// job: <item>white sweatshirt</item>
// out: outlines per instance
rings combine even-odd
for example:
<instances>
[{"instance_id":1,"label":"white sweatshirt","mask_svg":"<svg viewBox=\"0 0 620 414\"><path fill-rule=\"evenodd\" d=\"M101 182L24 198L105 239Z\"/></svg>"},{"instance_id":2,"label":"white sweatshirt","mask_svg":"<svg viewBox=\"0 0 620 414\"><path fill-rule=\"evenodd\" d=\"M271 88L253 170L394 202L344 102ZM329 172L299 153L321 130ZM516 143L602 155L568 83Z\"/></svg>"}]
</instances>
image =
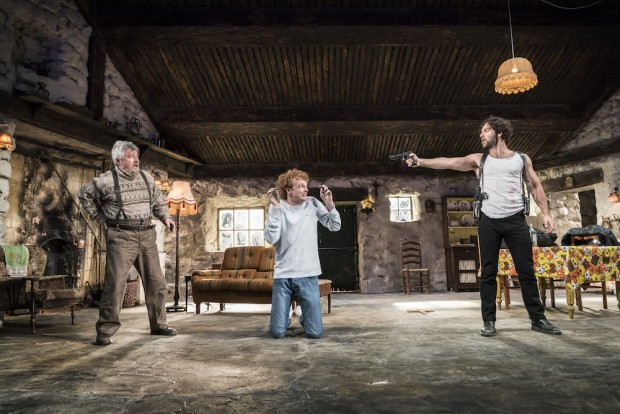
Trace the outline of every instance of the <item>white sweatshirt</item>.
<instances>
[{"instance_id":1,"label":"white sweatshirt","mask_svg":"<svg viewBox=\"0 0 620 414\"><path fill-rule=\"evenodd\" d=\"M276 253L274 273L274 278L293 278L317 276L322 273L318 254L317 221L331 231L338 231L341 226L341 218L335 207L329 212L324 205L314 197L308 196L307 200L301 206L291 206L283 200L280 201L280 208L275 208L270 205L264 234L267 241L276 246Z\"/></svg>"}]
</instances>

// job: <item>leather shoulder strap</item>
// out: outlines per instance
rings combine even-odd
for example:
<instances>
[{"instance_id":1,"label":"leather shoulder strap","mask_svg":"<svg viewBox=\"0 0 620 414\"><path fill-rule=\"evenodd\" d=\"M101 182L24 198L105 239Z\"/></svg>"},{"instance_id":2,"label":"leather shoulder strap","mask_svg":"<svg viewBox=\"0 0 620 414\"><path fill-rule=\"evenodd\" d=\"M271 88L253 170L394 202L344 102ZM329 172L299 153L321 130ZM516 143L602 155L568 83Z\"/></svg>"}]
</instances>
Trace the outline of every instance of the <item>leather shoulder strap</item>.
<instances>
[{"instance_id":1,"label":"leather shoulder strap","mask_svg":"<svg viewBox=\"0 0 620 414\"><path fill-rule=\"evenodd\" d=\"M525 195L529 198L531 193L531 189L529 179L528 169L527 162L526 158L524 154L520 152L517 152L520 156L523 162L523 168L522 175L523 179L522 183L522 191L524 195Z\"/></svg>"},{"instance_id":2,"label":"leather shoulder strap","mask_svg":"<svg viewBox=\"0 0 620 414\"><path fill-rule=\"evenodd\" d=\"M152 196L150 186L146 176L143 170L140 170L140 173L145 183L147 192L148 192L149 196L149 209L151 208L152 202Z\"/></svg>"},{"instance_id":3,"label":"leather shoulder strap","mask_svg":"<svg viewBox=\"0 0 620 414\"><path fill-rule=\"evenodd\" d=\"M479 185L482 189L483 185L483 170L484 164L488 155L488 152L484 152L482 156L479 167Z\"/></svg>"},{"instance_id":4,"label":"leather shoulder strap","mask_svg":"<svg viewBox=\"0 0 620 414\"><path fill-rule=\"evenodd\" d=\"M119 206L119 210L116 217L116 220L119 220L121 213L122 213L125 218L125 220L127 220L127 216L123 208L123 203L121 195L121 191L119 182L118 175L115 169L111 170L113 176L115 193L117 201L117 203Z\"/></svg>"}]
</instances>

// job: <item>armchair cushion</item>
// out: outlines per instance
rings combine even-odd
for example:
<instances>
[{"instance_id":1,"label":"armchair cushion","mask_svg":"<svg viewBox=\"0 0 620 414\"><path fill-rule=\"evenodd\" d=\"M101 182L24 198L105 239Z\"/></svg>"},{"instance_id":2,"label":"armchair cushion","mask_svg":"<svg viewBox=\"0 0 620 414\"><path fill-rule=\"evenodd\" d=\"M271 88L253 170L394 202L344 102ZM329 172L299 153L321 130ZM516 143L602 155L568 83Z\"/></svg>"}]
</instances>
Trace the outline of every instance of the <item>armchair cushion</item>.
<instances>
[{"instance_id":1,"label":"armchair cushion","mask_svg":"<svg viewBox=\"0 0 620 414\"><path fill-rule=\"evenodd\" d=\"M222 264L222 270L252 269L257 269L260 259L261 254L265 247L257 246L249 246L247 247L239 247L226 249Z\"/></svg>"},{"instance_id":2,"label":"armchair cushion","mask_svg":"<svg viewBox=\"0 0 620 414\"><path fill-rule=\"evenodd\" d=\"M256 269L250 269L242 268L244 269L228 270L222 270L222 278L237 279L252 279L255 273L256 273Z\"/></svg>"},{"instance_id":3,"label":"armchair cushion","mask_svg":"<svg viewBox=\"0 0 620 414\"><path fill-rule=\"evenodd\" d=\"M209 291L229 291L229 279L210 279L199 276L192 276L192 291L208 290Z\"/></svg>"},{"instance_id":4,"label":"armchair cushion","mask_svg":"<svg viewBox=\"0 0 620 414\"><path fill-rule=\"evenodd\" d=\"M221 278L222 274L222 270L214 270L202 269L200 270L196 270L192 272L192 276L201 276L207 278Z\"/></svg>"}]
</instances>

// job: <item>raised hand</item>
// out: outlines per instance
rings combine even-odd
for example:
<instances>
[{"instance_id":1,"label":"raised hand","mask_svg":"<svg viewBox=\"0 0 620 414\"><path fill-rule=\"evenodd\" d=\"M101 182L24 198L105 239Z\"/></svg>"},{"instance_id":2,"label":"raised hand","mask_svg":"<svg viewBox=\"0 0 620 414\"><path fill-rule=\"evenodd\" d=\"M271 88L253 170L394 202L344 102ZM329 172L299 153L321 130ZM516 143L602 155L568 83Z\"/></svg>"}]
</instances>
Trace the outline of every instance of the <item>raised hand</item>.
<instances>
[{"instance_id":1,"label":"raised hand","mask_svg":"<svg viewBox=\"0 0 620 414\"><path fill-rule=\"evenodd\" d=\"M334 207L334 205L333 198L331 190L325 185L321 185L320 188L320 196L321 198L325 203L329 211L330 210Z\"/></svg>"},{"instance_id":2,"label":"raised hand","mask_svg":"<svg viewBox=\"0 0 620 414\"><path fill-rule=\"evenodd\" d=\"M280 205L280 197L277 188L270 188L267 193L267 195L272 206L278 208Z\"/></svg>"}]
</instances>

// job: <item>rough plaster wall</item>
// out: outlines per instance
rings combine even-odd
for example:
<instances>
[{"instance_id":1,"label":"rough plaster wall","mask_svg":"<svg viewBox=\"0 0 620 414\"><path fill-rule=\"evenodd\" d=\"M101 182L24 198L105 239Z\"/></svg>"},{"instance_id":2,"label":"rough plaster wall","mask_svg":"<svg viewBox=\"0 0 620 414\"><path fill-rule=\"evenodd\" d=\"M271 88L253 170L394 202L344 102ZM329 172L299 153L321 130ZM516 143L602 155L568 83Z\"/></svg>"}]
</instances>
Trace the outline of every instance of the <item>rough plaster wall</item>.
<instances>
[{"instance_id":1,"label":"rough plaster wall","mask_svg":"<svg viewBox=\"0 0 620 414\"><path fill-rule=\"evenodd\" d=\"M461 174L450 179L427 178L406 174L399 177L380 177L376 180L381 184L374 213L366 218L363 213L358 216L358 227L360 247L360 290L364 293L378 293L397 292L403 289L400 268L400 242L404 239L421 239L423 244L423 265L430 268L433 290L446 291L446 269L443 228L442 196L473 195L476 185L475 174ZM389 196L416 195L422 207L429 198L435 202L435 213L427 213L422 209L420 221L405 223L389 221ZM369 187L373 181L360 181Z\"/></svg>"},{"instance_id":2,"label":"rough plaster wall","mask_svg":"<svg viewBox=\"0 0 620 414\"><path fill-rule=\"evenodd\" d=\"M620 203L608 203L608 197L615 187L620 185L620 155L616 153L611 155L601 154L600 158L593 160L565 165L548 169L538 172L544 186L544 180L558 178L601 167L603 171L603 182L589 187L549 195L551 213L556 221L559 241L567 230L573 227L581 227L581 220L579 209L577 192L592 189L595 193L597 212L597 224L610 228L616 236L620 235ZM576 136L567 144L563 150L568 150L603 141L620 137L620 88L613 95L595 114Z\"/></svg>"},{"instance_id":3,"label":"rough plaster wall","mask_svg":"<svg viewBox=\"0 0 620 414\"><path fill-rule=\"evenodd\" d=\"M400 239L422 238L424 245L423 258L425 265L430 267L435 290L446 290L445 253L443 246L443 228L441 204L442 196L473 194L476 183L474 174L463 174L450 179L428 178L404 174L400 177L355 178L347 177L331 178L320 182L311 179L309 186L313 188L324 183L334 190L334 198L337 203L344 201L338 199L337 188L372 188L375 181L379 184L374 213L368 216L358 211L358 230L360 287L361 293L382 293L402 291L402 280L400 272ZM209 268L212 263L220 261L223 253L217 251L217 208L229 208L268 207L268 201L265 193L273 184L274 179L238 180L200 180L191 185L199 206L197 216L181 217L181 249L180 274L187 274L196 269ZM422 212L420 222L395 223L389 222L389 196L417 195L422 207L427 199L432 199L436 205L435 213ZM166 244L166 251L174 251L174 246Z\"/></svg>"}]
</instances>

